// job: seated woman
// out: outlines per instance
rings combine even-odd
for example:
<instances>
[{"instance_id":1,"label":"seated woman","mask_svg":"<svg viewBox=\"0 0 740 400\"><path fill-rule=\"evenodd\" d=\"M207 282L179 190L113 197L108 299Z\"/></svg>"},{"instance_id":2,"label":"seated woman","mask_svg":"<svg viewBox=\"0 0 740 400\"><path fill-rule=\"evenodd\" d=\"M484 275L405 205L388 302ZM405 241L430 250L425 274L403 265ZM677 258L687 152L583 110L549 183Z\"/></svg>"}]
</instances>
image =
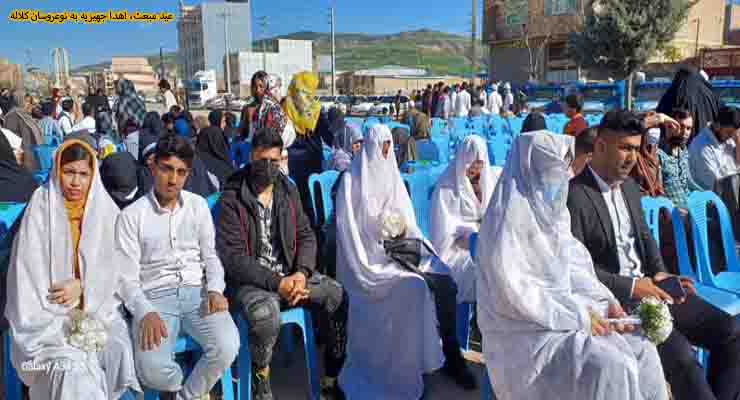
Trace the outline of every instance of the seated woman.
<instances>
[{"instance_id":1,"label":"seated woman","mask_svg":"<svg viewBox=\"0 0 740 400\"><path fill-rule=\"evenodd\" d=\"M350 167L352 160L360 151L364 138L360 127L352 123L345 123L338 130L334 132L334 138L332 156L330 164L330 169L342 172L346 170Z\"/></svg>"},{"instance_id":2,"label":"seated woman","mask_svg":"<svg viewBox=\"0 0 740 400\"><path fill-rule=\"evenodd\" d=\"M101 400L116 400L129 390L141 391L136 376L129 330L122 314L122 300L132 310L143 304L137 294L138 278L123 261L123 256L114 245L115 224L118 208L105 191L99 177L95 152L88 144L79 140L68 140L57 149L49 183L35 191L27 208L13 246L7 279L8 299L6 315L10 325L12 341L12 362L24 384L30 386L30 400L90 399ZM81 315L85 316L75 336L73 328Z\"/></svg>"},{"instance_id":3,"label":"seated woman","mask_svg":"<svg viewBox=\"0 0 740 400\"><path fill-rule=\"evenodd\" d=\"M476 302L475 289L476 266L470 255L468 240L472 233L477 233L501 172L501 168L490 166L486 141L475 134L465 138L457 148L456 157L439 179L432 197L431 206L432 213L430 239L441 260L450 267L452 275L458 287L457 303Z\"/></svg>"},{"instance_id":4,"label":"seated woman","mask_svg":"<svg viewBox=\"0 0 740 400\"><path fill-rule=\"evenodd\" d=\"M229 147L224 135L225 119L223 112L219 111L212 111L208 117L211 125L207 128L203 129L198 135L196 148L199 157L206 166L209 174L214 177L213 182L219 188L224 187L228 178L236 171L229 156Z\"/></svg>"},{"instance_id":5,"label":"seated woman","mask_svg":"<svg viewBox=\"0 0 740 400\"><path fill-rule=\"evenodd\" d=\"M371 127L362 152L343 176L337 194L337 277L349 296L349 315L347 359L339 378L340 387L354 400L372 399L397 400L420 399L423 391L422 375L440 368L445 356L444 371L465 389L475 389L476 383L462 356L455 332L456 310L455 302L457 289L447 266L439 260L417 226L413 208L396 163L391 133L387 126L379 124ZM402 229L387 230L392 226Z\"/></svg>"},{"instance_id":6,"label":"seated woman","mask_svg":"<svg viewBox=\"0 0 740 400\"><path fill-rule=\"evenodd\" d=\"M478 322L482 332L485 360L496 396L501 400L536 399L587 400L664 400L668 398L662 366L655 346L646 339L631 332L634 327L608 324L604 318L620 318L625 316L619 303L608 289L598 281L589 252L571 233L567 203L570 165L573 159L574 137L544 132L534 132L517 137L502 176L492 197L481 228L478 249L479 274L478 285Z\"/></svg>"},{"instance_id":7,"label":"seated woman","mask_svg":"<svg viewBox=\"0 0 740 400\"><path fill-rule=\"evenodd\" d=\"M0 185L3 189L0 192L0 202L11 202L24 203L28 202L37 185L32 174L22 167L25 154L22 147L22 139L9 130L3 128L0 122L0 165Z\"/></svg>"}]
</instances>

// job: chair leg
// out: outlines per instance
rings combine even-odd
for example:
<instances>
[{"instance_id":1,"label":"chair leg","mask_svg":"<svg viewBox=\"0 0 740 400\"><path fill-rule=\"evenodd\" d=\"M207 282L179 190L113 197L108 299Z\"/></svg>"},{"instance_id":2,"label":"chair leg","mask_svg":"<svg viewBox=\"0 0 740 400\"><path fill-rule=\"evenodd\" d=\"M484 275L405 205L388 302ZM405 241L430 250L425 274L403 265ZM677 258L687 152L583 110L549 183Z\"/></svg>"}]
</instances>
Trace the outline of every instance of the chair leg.
<instances>
[{"instance_id":1,"label":"chair leg","mask_svg":"<svg viewBox=\"0 0 740 400\"><path fill-rule=\"evenodd\" d=\"M251 355L249 347L248 329L246 321L239 312L236 317L240 336L240 346L238 358L238 373L239 381L237 387L237 400L251 400Z\"/></svg>"},{"instance_id":2,"label":"chair leg","mask_svg":"<svg viewBox=\"0 0 740 400\"><path fill-rule=\"evenodd\" d=\"M11 341L10 332L6 331L2 336L3 355L2 359L3 367L3 376L1 377L5 387L5 396L8 400L21 399L21 382L10 360L11 348Z\"/></svg>"},{"instance_id":3,"label":"chair leg","mask_svg":"<svg viewBox=\"0 0 740 400\"><path fill-rule=\"evenodd\" d=\"M312 319L310 313L306 312L305 311L303 325L301 327L303 335L307 369L309 385L309 400L320 400L320 383L314 334Z\"/></svg>"}]
</instances>

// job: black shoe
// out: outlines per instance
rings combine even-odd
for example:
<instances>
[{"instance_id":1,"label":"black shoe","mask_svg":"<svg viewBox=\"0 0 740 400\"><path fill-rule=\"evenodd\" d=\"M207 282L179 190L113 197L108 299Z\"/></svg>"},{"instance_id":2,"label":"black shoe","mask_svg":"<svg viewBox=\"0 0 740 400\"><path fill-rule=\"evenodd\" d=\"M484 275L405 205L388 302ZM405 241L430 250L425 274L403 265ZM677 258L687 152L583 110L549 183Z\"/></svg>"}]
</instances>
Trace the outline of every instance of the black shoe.
<instances>
[{"instance_id":1,"label":"black shoe","mask_svg":"<svg viewBox=\"0 0 740 400\"><path fill-rule=\"evenodd\" d=\"M464 389L469 391L478 389L477 380L463 358L460 356L460 360L449 362L451 361L445 361L443 368L444 373L455 381L455 383Z\"/></svg>"},{"instance_id":2,"label":"black shoe","mask_svg":"<svg viewBox=\"0 0 740 400\"><path fill-rule=\"evenodd\" d=\"M326 398L328 400L345 400L346 398L341 388L339 387L337 378L325 377L321 379L321 390L322 398Z\"/></svg>"},{"instance_id":3,"label":"black shoe","mask_svg":"<svg viewBox=\"0 0 740 400\"><path fill-rule=\"evenodd\" d=\"M270 376L270 372L269 367L262 370L257 370L256 368L252 367L251 391L253 400L273 400L273 396L271 391Z\"/></svg>"}]
</instances>

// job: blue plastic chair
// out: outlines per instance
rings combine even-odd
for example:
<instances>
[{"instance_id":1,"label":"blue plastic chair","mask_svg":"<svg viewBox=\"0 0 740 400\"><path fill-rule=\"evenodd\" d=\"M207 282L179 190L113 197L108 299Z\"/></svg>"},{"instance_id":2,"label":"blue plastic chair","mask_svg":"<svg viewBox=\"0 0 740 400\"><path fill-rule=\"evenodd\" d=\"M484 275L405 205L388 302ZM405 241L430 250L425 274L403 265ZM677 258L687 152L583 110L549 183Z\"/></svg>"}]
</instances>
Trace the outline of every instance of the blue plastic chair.
<instances>
[{"instance_id":1,"label":"blue plastic chair","mask_svg":"<svg viewBox=\"0 0 740 400\"><path fill-rule=\"evenodd\" d=\"M425 237L429 237L429 232L431 216L430 208L432 195L437 181L446 168L445 164L440 165L418 170L410 174L402 174L402 177L409 190L410 196L414 210L417 224L422 233Z\"/></svg>"},{"instance_id":2,"label":"blue plastic chair","mask_svg":"<svg viewBox=\"0 0 740 400\"><path fill-rule=\"evenodd\" d=\"M391 121L387 123L386 124L390 130L392 130L396 128L400 128L404 129L408 132L412 132L409 125L393 121Z\"/></svg>"},{"instance_id":3,"label":"blue plastic chair","mask_svg":"<svg viewBox=\"0 0 740 400\"><path fill-rule=\"evenodd\" d=\"M320 400L320 392L319 373L312 320L310 312L302 308L294 308L281 312L281 327L292 324L298 325L302 332L307 366L309 389L308 400ZM239 311L233 315L239 329L241 343L238 358L238 366L239 382L237 388L237 400L251 400L251 355L248 343L249 343L248 326L246 321ZM282 334L281 337L287 337Z\"/></svg>"},{"instance_id":4,"label":"blue plastic chair","mask_svg":"<svg viewBox=\"0 0 740 400\"><path fill-rule=\"evenodd\" d=\"M238 142L234 155L234 163L237 168L241 168L242 167L249 162L251 155L251 142L245 141L241 141L243 142Z\"/></svg>"},{"instance_id":5,"label":"blue plastic chair","mask_svg":"<svg viewBox=\"0 0 740 400\"><path fill-rule=\"evenodd\" d=\"M22 214L26 207L26 203L0 203L0 243L6 243L6 237L9 233L13 225ZM0 248L0 261L5 260L11 251L10 247L6 248ZM5 265L0 265L0 270L4 270L8 267ZM7 241L7 245L12 246L12 241Z\"/></svg>"},{"instance_id":6,"label":"blue plastic chair","mask_svg":"<svg viewBox=\"0 0 740 400\"><path fill-rule=\"evenodd\" d=\"M521 131L523 127L524 119L523 117L512 117L507 119L509 130L509 132L512 137L515 137L521 134Z\"/></svg>"},{"instance_id":7,"label":"blue plastic chair","mask_svg":"<svg viewBox=\"0 0 740 400\"><path fill-rule=\"evenodd\" d=\"M315 221L314 222L317 227L327 223L333 210L333 203L331 197L331 192L332 188L339 176L339 171L329 170L319 174L312 174L309 178L309 189L314 212ZM316 184L318 184L321 192L321 203L323 206L323 210L319 211L319 206L316 194Z\"/></svg>"},{"instance_id":8,"label":"blue plastic chair","mask_svg":"<svg viewBox=\"0 0 740 400\"><path fill-rule=\"evenodd\" d=\"M56 147L42 144L33 147L33 152L39 165L39 169L43 171L48 171L52 169L54 151L56 150Z\"/></svg>"},{"instance_id":9,"label":"blue plastic chair","mask_svg":"<svg viewBox=\"0 0 740 400\"><path fill-rule=\"evenodd\" d=\"M425 139L423 140L417 140L416 143L417 152L419 160L432 161L440 161L440 151L437 145L433 140L429 139Z\"/></svg>"},{"instance_id":10,"label":"blue plastic chair","mask_svg":"<svg viewBox=\"0 0 740 400\"><path fill-rule=\"evenodd\" d=\"M345 122L355 124L361 127L362 127L365 121L363 118L355 117L345 117Z\"/></svg>"},{"instance_id":11,"label":"blue plastic chair","mask_svg":"<svg viewBox=\"0 0 740 400\"><path fill-rule=\"evenodd\" d=\"M201 347L190 337L186 335L182 335L177 339L175 347L175 353L178 354L189 352L202 353ZM223 400L235 400L232 379L231 368L227 368L219 381L221 381ZM159 392L149 389L145 389L144 394L144 400L159 400ZM192 371L186 369L183 374L187 377Z\"/></svg>"},{"instance_id":12,"label":"blue plastic chair","mask_svg":"<svg viewBox=\"0 0 740 400\"><path fill-rule=\"evenodd\" d=\"M219 207L219 201L222 193L218 192L211 195L206 199L208 204L209 209L210 209L214 224L218 223L218 217L220 208Z\"/></svg>"},{"instance_id":13,"label":"blue plastic chair","mask_svg":"<svg viewBox=\"0 0 740 400\"><path fill-rule=\"evenodd\" d=\"M20 400L21 398L22 387L21 382L16 372L11 363L10 357L11 351L11 347L10 330L6 330L2 336L3 356L3 373L2 380L5 392L5 399L10 400Z\"/></svg>"},{"instance_id":14,"label":"blue plastic chair","mask_svg":"<svg viewBox=\"0 0 740 400\"><path fill-rule=\"evenodd\" d=\"M447 128L447 121L444 120L440 118L432 118L431 123L431 135L434 136L442 134L442 132L446 130Z\"/></svg>"},{"instance_id":15,"label":"blue plastic chair","mask_svg":"<svg viewBox=\"0 0 740 400\"><path fill-rule=\"evenodd\" d=\"M491 115L489 118L489 122L488 135L489 137L501 135L508 135L508 128L505 120L501 116L497 115Z\"/></svg>"},{"instance_id":16,"label":"blue plastic chair","mask_svg":"<svg viewBox=\"0 0 740 400\"><path fill-rule=\"evenodd\" d=\"M694 192L689 195L688 203L692 224L692 230L699 267L699 279L706 285L740 295L740 266L735 246L735 242L730 215L726 207L720 198L712 192ZM717 210L721 231L721 238L724 250L724 254L727 265L727 270L714 275L711 263L709 248L707 207L712 203Z\"/></svg>"},{"instance_id":17,"label":"blue plastic chair","mask_svg":"<svg viewBox=\"0 0 740 400\"><path fill-rule=\"evenodd\" d=\"M704 300L733 316L740 315L740 297L704 283L691 264L683 221L679 209L674 207L673 203L668 199L663 197L657 198L643 197L641 201L644 216L648 227L652 236L659 246L660 242L659 232L660 228L660 210L666 210L670 212L679 269L679 273L694 280L697 293Z\"/></svg>"},{"instance_id":18,"label":"blue plastic chair","mask_svg":"<svg viewBox=\"0 0 740 400\"><path fill-rule=\"evenodd\" d=\"M486 120L482 117L469 118L466 128L475 132L475 133L484 137L487 137L487 125Z\"/></svg>"},{"instance_id":19,"label":"blue plastic chair","mask_svg":"<svg viewBox=\"0 0 740 400\"><path fill-rule=\"evenodd\" d=\"M127 150L125 143L119 143L116 147L117 152L123 153L121 152L126 152Z\"/></svg>"},{"instance_id":20,"label":"blue plastic chair","mask_svg":"<svg viewBox=\"0 0 740 400\"><path fill-rule=\"evenodd\" d=\"M504 166L511 146L510 142L506 138L502 136L496 136L487 142L488 148L489 157L491 165L500 166Z\"/></svg>"}]
</instances>

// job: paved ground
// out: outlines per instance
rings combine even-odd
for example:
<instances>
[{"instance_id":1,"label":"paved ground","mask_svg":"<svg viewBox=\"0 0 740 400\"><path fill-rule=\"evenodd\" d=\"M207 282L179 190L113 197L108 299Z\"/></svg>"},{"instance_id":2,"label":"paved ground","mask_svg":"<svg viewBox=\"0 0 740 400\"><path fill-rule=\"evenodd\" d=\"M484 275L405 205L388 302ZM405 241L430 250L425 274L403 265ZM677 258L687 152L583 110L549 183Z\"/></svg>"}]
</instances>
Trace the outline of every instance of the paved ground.
<instances>
[{"instance_id":1,"label":"paved ground","mask_svg":"<svg viewBox=\"0 0 740 400\"><path fill-rule=\"evenodd\" d=\"M296 341L295 353L287 360L275 360L272 366L273 392L276 400L302 400L307 398L307 377L302 346ZM426 388L426 394L423 400L481 400L480 391L465 391L456 386L450 379L438 372L425 378ZM478 353L471 352L465 355L471 367L480 381L483 372ZM353 400L350 394L347 400ZM320 364L323 357L319 356ZM323 400L333 400L328 398Z\"/></svg>"}]
</instances>

